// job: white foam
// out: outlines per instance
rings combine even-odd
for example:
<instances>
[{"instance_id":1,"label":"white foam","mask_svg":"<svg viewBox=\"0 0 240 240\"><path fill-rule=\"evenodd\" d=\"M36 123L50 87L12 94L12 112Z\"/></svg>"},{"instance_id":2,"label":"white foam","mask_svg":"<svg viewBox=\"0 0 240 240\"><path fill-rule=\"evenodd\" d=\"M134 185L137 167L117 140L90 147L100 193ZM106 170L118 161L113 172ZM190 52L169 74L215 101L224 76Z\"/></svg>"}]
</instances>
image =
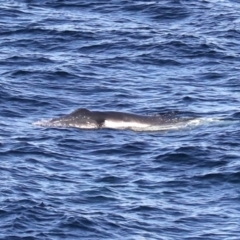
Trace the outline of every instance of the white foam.
<instances>
[{"instance_id":1,"label":"white foam","mask_svg":"<svg viewBox=\"0 0 240 240\"><path fill-rule=\"evenodd\" d=\"M33 123L34 126L49 127L73 127L83 129L95 129L99 127L95 124L88 122L88 123L83 125L79 124L69 123L65 123L65 122L60 120L58 121L53 121L53 122L50 120L41 120Z\"/></svg>"},{"instance_id":2,"label":"white foam","mask_svg":"<svg viewBox=\"0 0 240 240\"><path fill-rule=\"evenodd\" d=\"M33 124L31 125L38 126L47 126L49 122L49 120L40 120L36 122L31 123Z\"/></svg>"}]
</instances>

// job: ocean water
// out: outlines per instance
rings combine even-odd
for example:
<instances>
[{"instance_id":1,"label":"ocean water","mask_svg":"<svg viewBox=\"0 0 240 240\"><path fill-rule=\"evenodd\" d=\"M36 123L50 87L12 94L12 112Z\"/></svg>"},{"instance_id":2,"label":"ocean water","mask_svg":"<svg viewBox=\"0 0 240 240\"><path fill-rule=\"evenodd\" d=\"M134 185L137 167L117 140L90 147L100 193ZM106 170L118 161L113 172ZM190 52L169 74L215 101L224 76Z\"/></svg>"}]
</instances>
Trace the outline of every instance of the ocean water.
<instances>
[{"instance_id":1,"label":"ocean water","mask_svg":"<svg viewBox=\"0 0 240 240\"><path fill-rule=\"evenodd\" d=\"M104 1L50 0L46 1L26 0L0 1L0 172L0 240L59 239L86 239L171 240L179 239L198 240L240 239L240 73L240 2L236 0L187 0L137 1L117 0ZM80 107L101 111L121 111L147 115L176 111L186 117L197 117L197 121L192 125L182 128L138 132L127 130L113 130L109 129L85 130L70 128L49 128L36 126L31 123L69 113Z\"/></svg>"}]
</instances>

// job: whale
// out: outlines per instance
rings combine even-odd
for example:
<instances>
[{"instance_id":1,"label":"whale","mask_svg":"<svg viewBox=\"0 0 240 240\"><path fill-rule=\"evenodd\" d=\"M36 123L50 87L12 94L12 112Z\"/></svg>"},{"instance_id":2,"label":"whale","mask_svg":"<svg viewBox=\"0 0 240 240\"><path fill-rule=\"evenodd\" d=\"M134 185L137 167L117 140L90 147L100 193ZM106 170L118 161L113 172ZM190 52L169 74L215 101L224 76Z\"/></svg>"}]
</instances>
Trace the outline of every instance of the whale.
<instances>
[{"instance_id":1,"label":"whale","mask_svg":"<svg viewBox=\"0 0 240 240\"><path fill-rule=\"evenodd\" d=\"M178 114L174 112L168 113L164 113L156 115L142 115L131 113L112 111L91 111L85 108L79 108L69 114L68 114L48 120L44 120L36 122L35 125L38 125L46 127L68 127L84 129L100 129L104 128L113 129L129 129L138 131L145 130L162 130L170 128L176 128L183 124L185 124L191 119L187 118L181 118L176 115Z\"/></svg>"}]
</instances>

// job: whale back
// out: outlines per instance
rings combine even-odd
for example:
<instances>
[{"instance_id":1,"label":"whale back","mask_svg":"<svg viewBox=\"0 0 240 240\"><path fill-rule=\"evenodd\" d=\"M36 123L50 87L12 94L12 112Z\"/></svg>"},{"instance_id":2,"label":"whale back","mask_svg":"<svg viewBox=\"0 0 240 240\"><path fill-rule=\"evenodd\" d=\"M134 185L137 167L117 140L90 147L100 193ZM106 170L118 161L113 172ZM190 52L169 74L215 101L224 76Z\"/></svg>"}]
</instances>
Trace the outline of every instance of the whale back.
<instances>
[{"instance_id":1,"label":"whale back","mask_svg":"<svg viewBox=\"0 0 240 240\"><path fill-rule=\"evenodd\" d=\"M158 115L148 116L150 115L141 115L130 113L110 111L91 111L87 109L83 108L78 108L78 109L69 114L63 116L39 123L39 125L45 126L62 127L73 127L85 129L107 128L116 129L131 129L135 130L158 129L166 129L173 126L186 123L190 119L183 119L179 117L176 113L165 113Z\"/></svg>"}]
</instances>

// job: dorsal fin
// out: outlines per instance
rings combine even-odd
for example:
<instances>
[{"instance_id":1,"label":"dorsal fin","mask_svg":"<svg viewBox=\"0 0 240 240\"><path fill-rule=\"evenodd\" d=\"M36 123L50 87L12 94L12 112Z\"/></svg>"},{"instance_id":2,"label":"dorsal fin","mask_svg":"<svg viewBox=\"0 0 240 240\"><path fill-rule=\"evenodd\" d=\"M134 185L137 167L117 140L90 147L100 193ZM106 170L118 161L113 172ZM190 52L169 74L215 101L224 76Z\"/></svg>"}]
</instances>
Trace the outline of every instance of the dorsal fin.
<instances>
[{"instance_id":1,"label":"dorsal fin","mask_svg":"<svg viewBox=\"0 0 240 240\"><path fill-rule=\"evenodd\" d=\"M82 115L86 115L90 114L90 111L88 109L84 108L78 108L78 109L74 111L69 115L75 116Z\"/></svg>"}]
</instances>

